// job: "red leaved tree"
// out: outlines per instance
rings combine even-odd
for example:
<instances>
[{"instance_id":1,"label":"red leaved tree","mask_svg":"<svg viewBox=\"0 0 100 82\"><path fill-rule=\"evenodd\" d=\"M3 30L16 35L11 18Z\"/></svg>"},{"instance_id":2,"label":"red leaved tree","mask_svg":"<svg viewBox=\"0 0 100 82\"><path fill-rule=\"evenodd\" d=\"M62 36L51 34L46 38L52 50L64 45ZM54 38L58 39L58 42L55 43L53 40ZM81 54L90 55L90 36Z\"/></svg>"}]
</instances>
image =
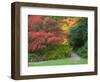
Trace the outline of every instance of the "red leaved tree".
<instances>
[{"instance_id":1,"label":"red leaved tree","mask_svg":"<svg viewBox=\"0 0 100 82\"><path fill-rule=\"evenodd\" d=\"M37 51L37 50L45 48L46 46L56 44L60 42L60 38L54 34L48 33L42 30L41 30L37 32L30 32L28 33L29 37L29 42L30 40L29 45L29 51L32 52Z\"/></svg>"},{"instance_id":2,"label":"red leaved tree","mask_svg":"<svg viewBox=\"0 0 100 82\"><path fill-rule=\"evenodd\" d=\"M35 25L41 22L42 21L42 17L44 16L37 16L39 15L33 16L35 15L29 15L28 18L28 27L29 31L32 31L34 29Z\"/></svg>"}]
</instances>

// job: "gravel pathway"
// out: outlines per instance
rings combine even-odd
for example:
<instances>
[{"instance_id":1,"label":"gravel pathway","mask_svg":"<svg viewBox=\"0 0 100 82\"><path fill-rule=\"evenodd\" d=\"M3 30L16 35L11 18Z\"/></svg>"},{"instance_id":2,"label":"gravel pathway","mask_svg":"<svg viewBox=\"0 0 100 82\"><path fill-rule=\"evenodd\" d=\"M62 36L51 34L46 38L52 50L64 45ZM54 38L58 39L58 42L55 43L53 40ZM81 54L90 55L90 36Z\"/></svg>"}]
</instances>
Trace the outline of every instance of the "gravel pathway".
<instances>
[{"instance_id":1,"label":"gravel pathway","mask_svg":"<svg viewBox=\"0 0 100 82\"><path fill-rule=\"evenodd\" d=\"M81 58L77 53L73 52L72 53L72 54L70 58L68 59L75 60L80 60Z\"/></svg>"}]
</instances>

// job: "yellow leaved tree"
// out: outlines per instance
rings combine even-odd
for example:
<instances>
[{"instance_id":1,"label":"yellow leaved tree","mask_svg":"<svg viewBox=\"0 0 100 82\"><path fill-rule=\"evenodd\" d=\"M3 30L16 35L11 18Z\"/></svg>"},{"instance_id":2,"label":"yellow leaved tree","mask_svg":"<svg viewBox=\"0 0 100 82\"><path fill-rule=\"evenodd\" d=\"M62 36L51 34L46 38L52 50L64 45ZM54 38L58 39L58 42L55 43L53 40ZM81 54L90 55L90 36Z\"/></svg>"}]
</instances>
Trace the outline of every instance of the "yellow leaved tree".
<instances>
[{"instance_id":1,"label":"yellow leaved tree","mask_svg":"<svg viewBox=\"0 0 100 82\"><path fill-rule=\"evenodd\" d=\"M63 35L63 40L62 44L68 44L68 40L69 32L70 28L71 28L79 22L80 18L81 17L68 17L70 18L62 19L60 23L61 29L62 32L66 34L67 35Z\"/></svg>"}]
</instances>

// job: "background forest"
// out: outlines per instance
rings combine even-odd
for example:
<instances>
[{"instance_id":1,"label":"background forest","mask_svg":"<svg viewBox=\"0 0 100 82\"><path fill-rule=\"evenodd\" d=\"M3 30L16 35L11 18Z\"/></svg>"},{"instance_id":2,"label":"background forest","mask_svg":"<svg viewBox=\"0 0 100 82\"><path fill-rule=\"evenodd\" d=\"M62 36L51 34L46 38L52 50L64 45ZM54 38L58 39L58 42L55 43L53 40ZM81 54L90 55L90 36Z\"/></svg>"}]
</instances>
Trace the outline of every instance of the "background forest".
<instances>
[{"instance_id":1,"label":"background forest","mask_svg":"<svg viewBox=\"0 0 100 82\"><path fill-rule=\"evenodd\" d=\"M87 63L87 59L88 55L87 52L88 51L87 44L87 27L88 29L87 21L88 23L87 18L81 17L74 17L56 16L43 16L33 15L29 15L28 18L28 60L29 66L33 66L50 65L56 65L73 64L85 64ZM38 62L42 62L42 64L40 63Z\"/></svg>"}]
</instances>

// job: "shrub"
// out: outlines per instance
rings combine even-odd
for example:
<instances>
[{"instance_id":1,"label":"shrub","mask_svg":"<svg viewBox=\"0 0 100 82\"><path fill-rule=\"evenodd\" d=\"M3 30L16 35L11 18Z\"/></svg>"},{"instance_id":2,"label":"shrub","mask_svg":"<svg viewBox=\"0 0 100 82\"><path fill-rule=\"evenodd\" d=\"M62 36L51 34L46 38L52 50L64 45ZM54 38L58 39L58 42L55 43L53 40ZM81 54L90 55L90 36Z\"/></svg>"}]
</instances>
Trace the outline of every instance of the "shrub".
<instances>
[{"instance_id":1,"label":"shrub","mask_svg":"<svg viewBox=\"0 0 100 82\"><path fill-rule=\"evenodd\" d=\"M88 56L87 43L87 41L84 45L85 46L81 46L83 47L79 48L77 52L79 56L81 56L83 58L87 58Z\"/></svg>"},{"instance_id":2,"label":"shrub","mask_svg":"<svg viewBox=\"0 0 100 82\"><path fill-rule=\"evenodd\" d=\"M71 56L72 48L68 45L57 45L53 47L50 49L49 47L47 51L46 49L46 54L48 55L48 59L59 59L69 57Z\"/></svg>"},{"instance_id":3,"label":"shrub","mask_svg":"<svg viewBox=\"0 0 100 82\"><path fill-rule=\"evenodd\" d=\"M66 58L71 56L72 48L71 46L67 45L63 45L57 44L59 45L44 47L46 48L42 49L30 54L29 52L29 56L28 59L29 57L29 62L34 62L43 61L50 60L59 59Z\"/></svg>"},{"instance_id":4,"label":"shrub","mask_svg":"<svg viewBox=\"0 0 100 82\"><path fill-rule=\"evenodd\" d=\"M28 62L35 62L39 60L39 57L34 53L29 53L28 58Z\"/></svg>"}]
</instances>

